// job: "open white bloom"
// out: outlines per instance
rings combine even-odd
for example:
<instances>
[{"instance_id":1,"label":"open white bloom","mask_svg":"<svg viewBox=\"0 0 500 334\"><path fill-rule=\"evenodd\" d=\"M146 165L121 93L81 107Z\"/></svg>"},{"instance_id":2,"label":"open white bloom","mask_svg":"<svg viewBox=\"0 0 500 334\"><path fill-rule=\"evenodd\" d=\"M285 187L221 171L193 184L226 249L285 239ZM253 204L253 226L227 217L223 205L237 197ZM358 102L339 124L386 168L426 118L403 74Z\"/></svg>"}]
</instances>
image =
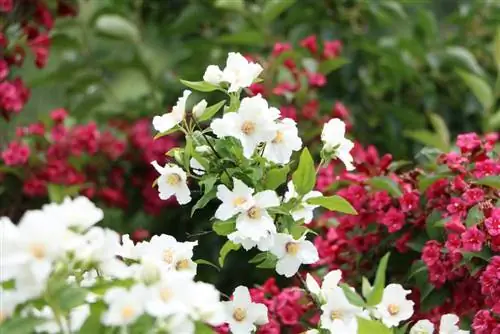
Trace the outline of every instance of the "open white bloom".
<instances>
[{"instance_id":1,"label":"open white bloom","mask_svg":"<svg viewBox=\"0 0 500 334\"><path fill-rule=\"evenodd\" d=\"M0 285L0 325L13 314L18 304L19 304L25 301L23 299L20 295L16 290L5 290Z\"/></svg>"},{"instance_id":2,"label":"open white bloom","mask_svg":"<svg viewBox=\"0 0 500 334\"><path fill-rule=\"evenodd\" d=\"M166 113L161 116L155 116L152 122L154 129L160 132L165 132L171 129L181 122L185 117L186 105L188 98L191 94L191 90L184 90L182 96L180 97L170 113Z\"/></svg>"},{"instance_id":3,"label":"open white bloom","mask_svg":"<svg viewBox=\"0 0 500 334\"><path fill-rule=\"evenodd\" d=\"M227 236L229 240L236 244L241 244L245 250L249 250L256 246L260 251L269 251L274 243L274 233L269 231L260 238L258 240L254 240L246 235L240 231L234 231Z\"/></svg>"},{"instance_id":4,"label":"open white bloom","mask_svg":"<svg viewBox=\"0 0 500 334\"><path fill-rule=\"evenodd\" d=\"M303 196L302 202L292 208L291 213L295 221L299 221L304 218L304 224L308 224L312 221L314 209L315 209L319 206L317 205L308 204L307 201L308 199L316 197L321 197L322 193L318 191L313 190ZM299 196L295 189L292 181L289 181L287 185L288 189L284 197L284 202L289 202L293 198L298 198Z\"/></svg>"},{"instance_id":5,"label":"open white bloom","mask_svg":"<svg viewBox=\"0 0 500 334\"><path fill-rule=\"evenodd\" d=\"M145 302L145 309L148 314L152 316L162 318L176 314L186 316L188 316L191 310L186 297L186 292L190 287L190 280L184 275L169 273L164 279L149 287L150 296Z\"/></svg>"},{"instance_id":6,"label":"open white bloom","mask_svg":"<svg viewBox=\"0 0 500 334\"><path fill-rule=\"evenodd\" d=\"M277 128L273 139L267 142L264 151L263 156L270 161L280 164L287 164L290 160L292 153L301 149L302 145L302 141L298 134L298 130L295 121L289 118L286 118L276 123Z\"/></svg>"},{"instance_id":7,"label":"open white bloom","mask_svg":"<svg viewBox=\"0 0 500 334\"><path fill-rule=\"evenodd\" d=\"M256 330L255 324L262 325L268 322L267 308L264 304L254 303L252 302L248 288L242 286L238 286L233 293L233 298L231 301L223 302L226 314L226 321L229 325L232 334L248 334Z\"/></svg>"},{"instance_id":8,"label":"open white bloom","mask_svg":"<svg viewBox=\"0 0 500 334\"><path fill-rule=\"evenodd\" d=\"M470 332L466 330L462 330L458 327L459 321L459 317L454 314L446 314L441 317L439 329L439 334L467 334Z\"/></svg>"},{"instance_id":9,"label":"open white bloom","mask_svg":"<svg viewBox=\"0 0 500 334\"><path fill-rule=\"evenodd\" d=\"M345 138L345 134L346 130L345 123L341 120L336 118L331 120L324 125L321 135L321 139L324 144L324 151L339 159L343 162L347 170L354 170L353 158L350 152L354 146L354 143L348 139Z\"/></svg>"},{"instance_id":10,"label":"open white bloom","mask_svg":"<svg viewBox=\"0 0 500 334\"><path fill-rule=\"evenodd\" d=\"M433 334L434 332L434 324L425 318L424 320L419 320L410 330L410 334Z\"/></svg>"},{"instance_id":11,"label":"open white bloom","mask_svg":"<svg viewBox=\"0 0 500 334\"><path fill-rule=\"evenodd\" d=\"M278 197L275 191L267 190L255 194L252 199L252 205L245 211L239 214L236 220L236 230L245 236L258 243L263 238L268 237L270 232L272 234L276 232L276 227L273 220L266 209L269 208L279 206L280 202Z\"/></svg>"},{"instance_id":12,"label":"open white bloom","mask_svg":"<svg viewBox=\"0 0 500 334\"><path fill-rule=\"evenodd\" d=\"M108 306L108 310L102 315L101 322L107 326L126 326L133 323L144 313L145 307L144 303L149 297L149 291L144 285L136 284L129 290L119 287L115 287L108 290L104 296L104 300Z\"/></svg>"},{"instance_id":13,"label":"open white bloom","mask_svg":"<svg viewBox=\"0 0 500 334\"><path fill-rule=\"evenodd\" d=\"M189 302L191 313L191 318L211 325L212 326L217 326L222 325L225 321L226 317L224 304L220 300L220 293L213 285L202 282L196 282L192 281L188 288L183 290L187 291L186 298Z\"/></svg>"},{"instance_id":14,"label":"open white bloom","mask_svg":"<svg viewBox=\"0 0 500 334\"><path fill-rule=\"evenodd\" d=\"M222 78L223 74L218 65L209 65L206 70L203 76L203 80L214 85L218 85L222 80Z\"/></svg>"},{"instance_id":15,"label":"open white bloom","mask_svg":"<svg viewBox=\"0 0 500 334\"><path fill-rule=\"evenodd\" d=\"M103 211L87 198L88 197L80 196L74 199L66 197L61 204L53 203L44 205L41 210L50 215L55 217L68 227L75 227L84 230L94 225L103 219Z\"/></svg>"},{"instance_id":16,"label":"open white bloom","mask_svg":"<svg viewBox=\"0 0 500 334\"><path fill-rule=\"evenodd\" d=\"M222 72L222 76L221 81L228 82L230 85L228 92L235 92L242 88L249 87L259 75L263 69L260 65L249 61L239 53L230 52L226 62L226 66ZM218 74L216 70L213 67L209 76L215 78Z\"/></svg>"},{"instance_id":17,"label":"open white bloom","mask_svg":"<svg viewBox=\"0 0 500 334\"><path fill-rule=\"evenodd\" d=\"M203 99L195 105L192 109L192 111L194 115L196 118L200 118L203 114L205 111L207 107L207 101L204 99Z\"/></svg>"},{"instance_id":18,"label":"open white bloom","mask_svg":"<svg viewBox=\"0 0 500 334\"><path fill-rule=\"evenodd\" d=\"M65 318L61 317L60 320L65 328L69 328L73 334L74 333L78 332L90 314L90 309L89 305L85 304L75 308L70 311L69 316L69 321ZM35 333L60 333L61 330L58 324L54 318L54 315L51 308L45 305L41 310L33 309L32 312L34 316L48 320L35 328Z\"/></svg>"},{"instance_id":19,"label":"open white bloom","mask_svg":"<svg viewBox=\"0 0 500 334\"><path fill-rule=\"evenodd\" d=\"M190 191L187 185L187 176L185 172L180 167L171 164L167 164L162 168L156 161L150 162L156 170L160 175L157 181L160 199L166 200L175 194L175 196L179 204L183 205L189 203L191 199Z\"/></svg>"},{"instance_id":20,"label":"open white bloom","mask_svg":"<svg viewBox=\"0 0 500 334\"><path fill-rule=\"evenodd\" d=\"M229 137L227 136L236 138L240 141L243 148L243 153L246 158L251 158L256 148L259 144L273 140L276 135L276 127L275 120L277 116L275 112L271 112L266 100L260 94L253 97L247 97L243 99L237 112L226 113L222 118L213 120L211 124L211 129L218 138Z\"/></svg>"},{"instance_id":21,"label":"open white bloom","mask_svg":"<svg viewBox=\"0 0 500 334\"><path fill-rule=\"evenodd\" d=\"M400 322L407 320L413 315L414 302L406 299L406 296L412 292L410 290L406 290L399 284L390 284L385 287L381 302L375 307L378 313L377 315L387 327L394 327L398 326Z\"/></svg>"},{"instance_id":22,"label":"open white bloom","mask_svg":"<svg viewBox=\"0 0 500 334\"><path fill-rule=\"evenodd\" d=\"M332 333L353 334L357 334L357 318L355 317L362 315L363 311L362 308L352 305L347 299L343 291L340 287L335 287L328 291L326 298L327 302L321 306L322 314L320 320L321 324L321 328L328 330Z\"/></svg>"},{"instance_id":23,"label":"open white bloom","mask_svg":"<svg viewBox=\"0 0 500 334\"><path fill-rule=\"evenodd\" d=\"M223 202L222 203L215 212L215 218L222 220L227 220L237 214L248 210L254 203L252 195L254 193L254 189L249 187L241 181L233 177L233 190L229 190L225 185L218 185L216 197Z\"/></svg>"},{"instance_id":24,"label":"open white bloom","mask_svg":"<svg viewBox=\"0 0 500 334\"><path fill-rule=\"evenodd\" d=\"M296 240L290 235L282 233L278 233L275 237L275 241L271 251L273 254L277 256L278 260L276 267L277 273L284 276L289 277L293 276L298 270L301 264L311 264L316 262L319 258L317 250L313 244L309 241L305 240L305 235Z\"/></svg>"},{"instance_id":25,"label":"open white bloom","mask_svg":"<svg viewBox=\"0 0 500 334\"><path fill-rule=\"evenodd\" d=\"M338 287L340 281L342 277L342 272L339 270L332 270L328 274L324 276L321 287L317 282L309 273L306 276L306 286L311 293L319 298L324 301L327 297L328 293Z\"/></svg>"}]
</instances>

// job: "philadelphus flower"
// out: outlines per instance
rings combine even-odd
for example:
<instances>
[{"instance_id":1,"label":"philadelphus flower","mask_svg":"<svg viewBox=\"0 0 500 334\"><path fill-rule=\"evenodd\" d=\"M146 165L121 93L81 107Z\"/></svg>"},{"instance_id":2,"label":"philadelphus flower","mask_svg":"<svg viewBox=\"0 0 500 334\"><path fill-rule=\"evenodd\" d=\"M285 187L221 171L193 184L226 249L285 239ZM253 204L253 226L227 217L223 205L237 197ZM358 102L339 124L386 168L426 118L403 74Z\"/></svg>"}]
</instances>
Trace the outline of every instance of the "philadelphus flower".
<instances>
[{"instance_id":1,"label":"philadelphus flower","mask_svg":"<svg viewBox=\"0 0 500 334\"><path fill-rule=\"evenodd\" d=\"M270 161L280 164L287 164L290 160L292 153L301 149L302 145L302 141L298 135L298 130L295 121L289 118L286 118L276 123L277 130L276 128L275 136L272 140L267 142L264 151L263 156Z\"/></svg>"},{"instance_id":2,"label":"philadelphus flower","mask_svg":"<svg viewBox=\"0 0 500 334\"><path fill-rule=\"evenodd\" d=\"M105 293L104 300L108 306L108 310L102 316L101 321L104 325L111 326L125 326L134 322L144 313L145 307L144 303L148 300L149 292L145 286L139 284L135 285L129 290L119 287L112 288Z\"/></svg>"},{"instance_id":3,"label":"philadelphus flower","mask_svg":"<svg viewBox=\"0 0 500 334\"><path fill-rule=\"evenodd\" d=\"M265 142L272 141L276 136L277 125L274 122L279 115L275 111L270 109L266 100L259 94L253 97L248 97L243 99L237 112L226 113L222 118L213 120L210 127L218 138L229 137L227 136L236 138L240 141L243 148L243 153L246 158L250 158L258 145Z\"/></svg>"},{"instance_id":4,"label":"philadelphus flower","mask_svg":"<svg viewBox=\"0 0 500 334\"><path fill-rule=\"evenodd\" d=\"M234 291L232 300L227 302L223 302L226 314L226 321L229 325L232 334L248 334L256 330L255 324L262 325L268 322L267 308L264 304L254 303L252 302L248 288L239 285Z\"/></svg>"},{"instance_id":5,"label":"philadelphus flower","mask_svg":"<svg viewBox=\"0 0 500 334\"><path fill-rule=\"evenodd\" d=\"M434 332L434 324L428 320L424 319L425 320L420 320L411 328L410 333L411 334L433 334Z\"/></svg>"},{"instance_id":6,"label":"philadelphus flower","mask_svg":"<svg viewBox=\"0 0 500 334\"><path fill-rule=\"evenodd\" d=\"M179 167L171 164L167 164L162 168L156 161L150 162L156 170L160 175L157 181L160 199L165 200L169 199L174 194L179 204L186 204L190 202L191 198L190 191L187 185L187 176L185 172Z\"/></svg>"},{"instance_id":7,"label":"philadelphus flower","mask_svg":"<svg viewBox=\"0 0 500 334\"><path fill-rule=\"evenodd\" d=\"M203 80L214 85L218 85L222 80L222 76L223 74L218 65L209 65L206 70L203 76Z\"/></svg>"},{"instance_id":8,"label":"philadelphus flower","mask_svg":"<svg viewBox=\"0 0 500 334\"><path fill-rule=\"evenodd\" d=\"M297 205L292 208L291 213L295 221L299 221L304 218L304 224L309 224L313 218L313 210L319 206L317 205L308 204L306 201L311 198L317 197L321 197L322 193L318 191L311 191L303 196L303 201ZM293 198L298 198L299 196L295 189L293 182L289 181L287 185L288 189L284 197L284 202L289 202Z\"/></svg>"},{"instance_id":9,"label":"philadelphus flower","mask_svg":"<svg viewBox=\"0 0 500 334\"><path fill-rule=\"evenodd\" d=\"M176 104L172 109L172 111L161 116L155 116L152 122L154 129L160 132L165 132L171 129L182 121L185 117L186 109L186 105L188 97L193 93L189 90L184 90L183 94L178 100Z\"/></svg>"},{"instance_id":10,"label":"philadelphus flower","mask_svg":"<svg viewBox=\"0 0 500 334\"><path fill-rule=\"evenodd\" d=\"M213 285L202 282L197 282L191 281L188 287L183 289L188 291L186 295L191 311L191 318L195 320L204 322L214 326L222 325L225 321L226 317L225 306L220 300L220 293Z\"/></svg>"},{"instance_id":11,"label":"philadelphus flower","mask_svg":"<svg viewBox=\"0 0 500 334\"><path fill-rule=\"evenodd\" d=\"M363 315L363 309L359 307L352 305L345 296L343 290L339 287L334 287L327 291L326 297L327 303L321 306L322 314L320 320L321 324L321 328L328 330L332 333L353 334L357 334L357 316Z\"/></svg>"},{"instance_id":12,"label":"philadelphus flower","mask_svg":"<svg viewBox=\"0 0 500 334\"><path fill-rule=\"evenodd\" d=\"M186 295L186 285L188 281L185 276L180 274L171 273L160 281L149 288L150 293L150 297L146 300L145 305L146 312L152 316L163 318L175 314L181 315L185 317L189 316L190 309L187 304Z\"/></svg>"},{"instance_id":13,"label":"philadelphus flower","mask_svg":"<svg viewBox=\"0 0 500 334\"><path fill-rule=\"evenodd\" d=\"M42 210L48 214L58 218L68 227L75 227L84 230L94 225L103 219L103 211L87 198L82 196L80 196L73 200L67 196L61 204L50 203L52 204L43 205Z\"/></svg>"},{"instance_id":14,"label":"philadelphus flower","mask_svg":"<svg viewBox=\"0 0 500 334\"><path fill-rule=\"evenodd\" d=\"M345 165L347 170L354 170L353 158L350 152L354 146L354 143L348 139L345 138L345 134L346 128L345 124L342 120L338 119L332 119L324 125L321 135L321 139L324 144L324 151L329 154L341 160Z\"/></svg>"},{"instance_id":15,"label":"philadelphus flower","mask_svg":"<svg viewBox=\"0 0 500 334\"><path fill-rule=\"evenodd\" d=\"M466 330L461 330L458 326L459 321L459 317L454 314L446 314L441 317L439 329L439 334L467 334L470 332Z\"/></svg>"},{"instance_id":16,"label":"philadelphus flower","mask_svg":"<svg viewBox=\"0 0 500 334\"><path fill-rule=\"evenodd\" d=\"M293 276L298 270L301 264L311 264L316 262L319 258L317 250L313 244L309 241L305 240L305 235L296 240L290 235L282 233L278 233L275 237L274 245L271 249L272 253L277 256L278 260L276 267L277 273L284 276L289 277Z\"/></svg>"},{"instance_id":17,"label":"philadelphus flower","mask_svg":"<svg viewBox=\"0 0 500 334\"><path fill-rule=\"evenodd\" d=\"M323 301L327 299L328 293L338 287L338 285L342 277L342 272L339 270L333 270L324 276L321 288L315 279L308 273L306 276L306 286L311 293L319 298Z\"/></svg>"},{"instance_id":18,"label":"philadelphus flower","mask_svg":"<svg viewBox=\"0 0 500 334\"><path fill-rule=\"evenodd\" d=\"M376 307L378 313L377 315L387 327L397 327L401 321L408 320L413 314L414 302L405 298L412 291L403 289L402 285L396 284L390 284L385 287L382 300Z\"/></svg>"},{"instance_id":19,"label":"philadelphus flower","mask_svg":"<svg viewBox=\"0 0 500 334\"><path fill-rule=\"evenodd\" d=\"M249 187L239 179L233 178L233 184L234 186L232 191L228 189L225 185L218 185L216 195L218 199L222 201L222 203L215 212L215 218L222 220L227 220L239 213L246 211L254 204L252 194L254 193L254 189Z\"/></svg>"}]
</instances>

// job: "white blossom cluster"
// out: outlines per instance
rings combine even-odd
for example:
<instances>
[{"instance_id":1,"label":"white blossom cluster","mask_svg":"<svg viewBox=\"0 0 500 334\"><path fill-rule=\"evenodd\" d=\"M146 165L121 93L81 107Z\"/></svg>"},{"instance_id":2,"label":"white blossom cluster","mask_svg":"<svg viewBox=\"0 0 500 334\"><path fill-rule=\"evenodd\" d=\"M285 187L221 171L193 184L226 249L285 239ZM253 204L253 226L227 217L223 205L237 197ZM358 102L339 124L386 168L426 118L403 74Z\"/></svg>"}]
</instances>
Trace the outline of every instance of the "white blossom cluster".
<instances>
[{"instance_id":1,"label":"white blossom cluster","mask_svg":"<svg viewBox=\"0 0 500 334\"><path fill-rule=\"evenodd\" d=\"M29 317L41 320L34 330L41 333L65 333L78 332L90 316L94 308L101 304L102 310L97 320L105 328L121 328L123 333L140 318L146 316L154 319L154 329L170 333L194 333L197 322L216 327L227 322L234 328L253 328L254 323L267 323L267 308L263 305L253 306L239 299L245 297L245 287L238 287L234 301L222 303L220 294L213 285L194 281L197 265L192 258L196 242L179 242L170 235L153 236L151 240L134 244L127 235L121 236L112 230L95 226L103 217L103 212L84 196L72 200L67 198L60 204L44 205L41 210L27 211L16 226L6 217L0 218L1 243L0 280L0 324L15 316L21 319ZM74 293L75 289L84 294L78 303L76 295L70 295L69 302L77 304L65 314L61 314L61 307L56 300L66 294ZM55 284L64 292L54 295ZM258 309L253 314L251 306Z\"/></svg>"},{"instance_id":2,"label":"white blossom cluster","mask_svg":"<svg viewBox=\"0 0 500 334\"><path fill-rule=\"evenodd\" d=\"M460 319L457 315L453 314L444 314L440 320L438 334L468 334L471 332L467 330L461 330L458 325ZM435 333L435 327L433 323L428 320L424 319L425 320L419 320L410 330L409 334L431 334Z\"/></svg>"}]
</instances>

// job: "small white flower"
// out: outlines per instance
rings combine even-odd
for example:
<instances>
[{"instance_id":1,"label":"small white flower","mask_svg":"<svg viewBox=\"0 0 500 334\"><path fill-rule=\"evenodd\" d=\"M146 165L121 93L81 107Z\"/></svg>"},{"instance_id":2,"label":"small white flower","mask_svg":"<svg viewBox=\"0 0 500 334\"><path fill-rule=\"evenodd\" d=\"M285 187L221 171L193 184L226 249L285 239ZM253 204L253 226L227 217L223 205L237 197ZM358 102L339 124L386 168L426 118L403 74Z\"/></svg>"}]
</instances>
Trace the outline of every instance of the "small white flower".
<instances>
[{"instance_id":1,"label":"small white flower","mask_svg":"<svg viewBox=\"0 0 500 334\"><path fill-rule=\"evenodd\" d=\"M226 313L226 321L229 325L230 329L233 334L248 334L257 329L256 328L255 324L262 325L268 322L267 307L262 304L252 302L249 291L246 287L240 286L235 289L233 296L233 300L227 302L223 302Z\"/></svg>"},{"instance_id":2,"label":"small white flower","mask_svg":"<svg viewBox=\"0 0 500 334\"><path fill-rule=\"evenodd\" d=\"M279 164L287 164L290 160L292 153L301 149L302 145L302 141L298 135L298 130L295 121L289 118L286 118L276 123L277 127L274 138L266 143L263 155L266 159Z\"/></svg>"},{"instance_id":3,"label":"small white flower","mask_svg":"<svg viewBox=\"0 0 500 334\"><path fill-rule=\"evenodd\" d=\"M378 314L384 324L388 327L397 327L401 321L408 320L413 314L414 302L406 299L406 296L412 292L410 290L406 290L399 284L390 284L385 287L382 300L376 307Z\"/></svg>"},{"instance_id":4,"label":"small white flower","mask_svg":"<svg viewBox=\"0 0 500 334\"><path fill-rule=\"evenodd\" d=\"M332 333L353 334L357 334L357 316L361 316L363 312L362 308L352 305L347 299L343 291L340 287L335 287L328 291L326 298L327 302L321 306L322 314L320 320L321 324L321 328L328 330Z\"/></svg>"},{"instance_id":5,"label":"small white flower","mask_svg":"<svg viewBox=\"0 0 500 334\"><path fill-rule=\"evenodd\" d=\"M470 332L466 330L461 330L458 326L459 321L459 317L454 314L446 314L441 317L439 329L439 334L467 334Z\"/></svg>"},{"instance_id":6,"label":"small white flower","mask_svg":"<svg viewBox=\"0 0 500 334\"><path fill-rule=\"evenodd\" d=\"M308 204L307 201L308 199L316 197L321 197L322 193L318 191L311 191L303 196L302 202L292 208L291 213L295 221L299 221L304 218L304 224L308 224L312 221L314 209L315 209L319 206L317 205ZM288 189L285 194L284 201L289 202L293 198L298 198L299 196L295 190L293 182L289 181L287 185Z\"/></svg>"},{"instance_id":7,"label":"small white flower","mask_svg":"<svg viewBox=\"0 0 500 334\"><path fill-rule=\"evenodd\" d=\"M117 287L109 289L104 296L104 300L108 306L108 310L102 315L101 322L107 326L126 326L135 322L144 312L145 307L144 303L149 298L149 290L144 286L139 284L134 286L129 290L124 289L126 288Z\"/></svg>"},{"instance_id":8,"label":"small white flower","mask_svg":"<svg viewBox=\"0 0 500 334\"><path fill-rule=\"evenodd\" d=\"M225 185L218 185L216 197L223 202L222 203L215 212L215 218L222 220L227 220L237 214L249 209L254 203L252 196L254 190L241 181L233 177L233 191L229 190Z\"/></svg>"},{"instance_id":9,"label":"small white flower","mask_svg":"<svg viewBox=\"0 0 500 334\"><path fill-rule=\"evenodd\" d=\"M103 211L87 198L83 196L79 196L73 200L67 196L61 204L52 203L43 206L42 211L62 221L62 223L68 227L75 227L84 230L94 225L103 219Z\"/></svg>"},{"instance_id":10,"label":"small white flower","mask_svg":"<svg viewBox=\"0 0 500 334\"><path fill-rule=\"evenodd\" d=\"M184 90L182 97L180 97L170 113L166 113L161 116L155 116L152 122L154 129L160 132L165 132L171 129L181 122L185 117L186 107L186 103L188 98L191 94L191 90Z\"/></svg>"},{"instance_id":11,"label":"small white flower","mask_svg":"<svg viewBox=\"0 0 500 334\"><path fill-rule=\"evenodd\" d=\"M190 287L189 281L184 275L180 275L173 273L169 273L164 279L153 285L149 288L150 292L150 297L145 302L145 309L148 314L154 317L163 318L175 314L187 316L190 311L186 297L186 292Z\"/></svg>"},{"instance_id":12,"label":"small white flower","mask_svg":"<svg viewBox=\"0 0 500 334\"><path fill-rule=\"evenodd\" d=\"M179 204L183 205L189 203L191 199L190 191L187 185L187 176L185 172L180 167L171 164L167 164L162 168L156 161L150 162L156 170L160 175L157 182L158 186L159 194L160 199L166 200L175 194L175 196Z\"/></svg>"},{"instance_id":13,"label":"small white flower","mask_svg":"<svg viewBox=\"0 0 500 334\"><path fill-rule=\"evenodd\" d=\"M199 161L192 157L190 160L190 166L193 171L193 173L200 176L205 174L205 168L201 164Z\"/></svg>"},{"instance_id":14,"label":"small white flower","mask_svg":"<svg viewBox=\"0 0 500 334\"><path fill-rule=\"evenodd\" d=\"M293 276L298 270L301 264L311 264L316 262L319 258L317 250L313 244L309 241L305 240L305 235L296 240L290 235L282 233L278 233L275 237L275 242L271 250L272 253L277 256L278 260L276 267L277 273L284 276L289 277Z\"/></svg>"},{"instance_id":15,"label":"small white flower","mask_svg":"<svg viewBox=\"0 0 500 334\"><path fill-rule=\"evenodd\" d=\"M191 311L191 318L211 325L212 326L218 326L223 324L226 317L224 304L220 300L220 293L213 285L202 282L192 282L187 289L183 289L187 291L186 298L188 300Z\"/></svg>"},{"instance_id":16,"label":"small white flower","mask_svg":"<svg viewBox=\"0 0 500 334\"><path fill-rule=\"evenodd\" d=\"M306 285L309 291L316 296L322 300L326 300L328 293L338 287L338 285L342 277L342 272L339 270L332 270L328 274L324 276L321 288L315 279L308 273L306 276Z\"/></svg>"},{"instance_id":17,"label":"small white flower","mask_svg":"<svg viewBox=\"0 0 500 334\"><path fill-rule=\"evenodd\" d=\"M434 327L433 323L426 319L422 320L419 320L410 330L410 334L433 334L434 332Z\"/></svg>"},{"instance_id":18,"label":"small white flower","mask_svg":"<svg viewBox=\"0 0 500 334\"><path fill-rule=\"evenodd\" d=\"M237 112L226 113L222 118L213 120L211 124L211 129L218 138L228 137L228 136L236 138L240 141L243 148L243 153L246 158L250 158L258 145L265 142L271 141L276 135L276 126L275 122L276 117L276 113L270 111L267 101L260 95L253 96L242 99L240 106Z\"/></svg>"},{"instance_id":19,"label":"small white flower","mask_svg":"<svg viewBox=\"0 0 500 334\"><path fill-rule=\"evenodd\" d=\"M204 99L203 99L194 106L192 110L193 113L196 118L200 118L202 116L206 109L207 105L207 101Z\"/></svg>"},{"instance_id":20,"label":"small white flower","mask_svg":"<svg viewBox=\"0 0 500 334\"><path fill-rule=\"evenodd\" d=\"M23 298L17 291L13 290L4 290L0 285L0 325L13 314L18 304L24 302Z\"/></svg>"},{"instance_id":21,"label":"small white flower","mask_svg":"<svg viewBox=\"0 0 500 334\"><path fill-rule=\"evenodd\" d=\"M222 72L222 81L227 82L231 85L228 90L230 92L235 92L242 88L249 87L259 75L263 69L260 65L249 61L239 53L230 52L226 62L226 66ZM216 77L218 73L217 73L216 69L212 69L210 77Z\"/></svg>"},{"instance_id":22,"label":"small white flower","mask_svg":"<svg viewBox=\"0 0 500 334\"><path fill-rule=\"evenodd\" d=\"M253 247L257 247L260 251L269 251L274 243L274 233L268 232L263 236L256 241L250 238L240 231L236 231L231 233L227 236L229 240L236 244L241 244L245 250L249 250L253 248Z\"/></svg>"},{"instance_id":23,"label":"small white flower","mask_svg":"<svg viewBox=\"0 0 500 334\"><path fill-rule=\"evenodd\" d=\"M321 139L324 143L324 151L339 159L343 162L347 170L354 170L353 158L350 152L354 146L354 143L348 139L345 138L345 133L346 129L345 124L342 120L338 119L332 119L324 125L321 135Z\"/></svg>"},{"instance_id":24,"label":"small white flower","mask_svg":"<svg viewBox=\"0 0 500 334\"><path fill-rule=\"evenodd\" d=\"M203 76L203 80L214 85L218 85L222 80L222 78L223 74L218 65L209 65L206 70Z\"/></svg>"}]
</instances>

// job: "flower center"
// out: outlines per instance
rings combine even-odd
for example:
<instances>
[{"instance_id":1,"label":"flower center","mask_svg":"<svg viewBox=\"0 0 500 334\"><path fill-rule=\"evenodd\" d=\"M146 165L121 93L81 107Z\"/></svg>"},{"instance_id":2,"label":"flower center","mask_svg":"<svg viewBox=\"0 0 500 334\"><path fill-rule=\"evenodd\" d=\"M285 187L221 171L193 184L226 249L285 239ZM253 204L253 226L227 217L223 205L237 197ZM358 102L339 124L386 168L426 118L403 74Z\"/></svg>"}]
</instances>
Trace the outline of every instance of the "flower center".
<instances>
[{"instance_id":1,"label":"flower center","mask_svg":"<svg viewBox=\"0 0 500 334\"><path fill-rule=\"evenodd\" d=\"M188 259L184 259L179 261L176 263L176 270L184 270L189 268L189 264L190 264Z\"/></svg>"},{"instance_id":2,"label":"flower center","mask_svg":"<svg viewBox=\"0 0 500 334\"><path fill-rule=\"evenodd\" d=\"M174 253L172 249L166 249L163 253L163 260L168 264L172 264L174 255Z\"/></svg>"},{"instance_id":3,"label":"flower center","mask_svg":"<svg viewBox=\"0 0 500 334\"><path fill-rule=\"evenodd\" d=\"M250 121L244 121L241 127L241 131L246 135L250 135L254 133L255 131L256 126L254 122Z\"/></svg>"},{"instance_id":4,"label":"flower center","mask_svg":"<svg viewBox=\"0 0 500 334\"><path fill-rule=\"evenodd\" d=\"M246 310L242 308L236 308L233 313L233 317L236 321L240 322L244 320L246 317Z\"/></svg>"},{"instance_id":5,"label":"flower center","mask_svg":"<svg viewBox=\"0 0 500 334\"><path fill-rule=\"evenodd\" d=\"M251 207L247 212L248 217L252 219L256 219L256 220L261 218L262 216L261 210L259 208L254 206L255 207Z\"/></svg>"},{"instance_id":6,"label":"flower center","mask_svg":"<svg viewBox=\"0 0 500 334\"><path fill-rule=\"evenodd\" d=\"M181 182L181 176L175 173L174 173L167 175L167 179L166 181L169 185L174 186Z\"/></svg>"},{"instance_id":7,"label":"flower center","mask_svg":"<svg viewBox=\"0 0 500 334\"><path fill-rule=\"evenodd\" d=\"M399 313L400 309L400 307L398 305L394 304L389 304L387 308L388 311L390 315L394 316L395 315Z\"/></svg>"},{"instance_id":8,"label":"flower center","mask_svg":"<svg viewBox=\"0 0 500 334\"><path fill-rule=\"evenodd\" d=\"M300 245L297 243L292 242L288 242L285 247L286 247L286 252L291 255L294 256L297 254L300 248Z\"/></svg>"},{"instance_id":9,"label":"flower center","mask_svg":"<svg viewBox=\"0 0 500 334\"><path fill-rule=\"evenodd\" d=\"M243 204L247 201L244 197L241 196L236 198L233 201L233 205L235 206L239 206Z\"/></svg>"},{"instance_id":10,"label":"flower center","mask_svg":"<svg viewBox=\"0 0 500 334\"><path fill-rule=\"evenodd\" d=\"M132 318L135 314L135 312L134 308L128 305L124 307L123 307L121 311L121 316L122 314L123 319L128 320Z\"/></svg>"},{"instance_id":11,"label":"flower center","mask_svg":"<svg viewBox=\"0 0 500 334\"><path fill-rule=\"evenodd\" d=\"M170 300L173 294L170 288L164 288L160 290L160 297L162 301L167 302Z\"/></svg>"},{"instance_id":12,"label":"flower center","mask_svg":"<svg viewBox=\"0 0 500 334\"><path fill-rule=\"evenodd\" d=\"M39 243L33 243L30 247L30 251L33 256L37 259L43 259L46 255L46 249L44 245Z\"/></svg>"},{"instance_id":13,"label":"flower center","mask_svg":"<svg viewBox=\"0 0 500 334\"><path fill-rule=\"evenodd\" d=\"M337 310L333 311L332 311L330 316L332 321L333 320L342 319L342 312Z\"/></svg>"},{"instance_id":14,"label":"flower center","mask_svg":"<svg viewBox=\"0 0 500 334\"><path fill-rule=\"evenodd\" d=\"M272 143L277 144L279 144L283 142L284 140L284 136L283 132L278 130L275 137L272 141Z\"/></svg>"}]
</instances>

